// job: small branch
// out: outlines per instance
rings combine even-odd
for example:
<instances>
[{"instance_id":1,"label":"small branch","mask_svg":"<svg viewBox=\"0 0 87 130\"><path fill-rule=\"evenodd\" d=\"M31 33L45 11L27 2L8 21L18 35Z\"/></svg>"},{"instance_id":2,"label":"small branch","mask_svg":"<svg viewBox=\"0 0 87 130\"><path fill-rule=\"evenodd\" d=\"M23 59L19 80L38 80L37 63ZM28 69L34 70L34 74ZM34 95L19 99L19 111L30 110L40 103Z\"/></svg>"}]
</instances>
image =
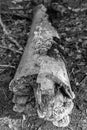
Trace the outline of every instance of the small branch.
<instances>
[{"instance_id":1,"label":"small branch","mask_svg":"<svg viewBox=\"0 0 87 130\"><path fill-rule=\"evenodd\" d=\"M2 21L1 16L0 17L0 24L3 29L4 34L8 36L9 40L14 43L15 43L15 44L18 48L22 48L16 40L11 36L10 31L8 31L6 30L6 26L4 25Z\"/></svg>"},{"instance_id":2,"label":"small branch","mask_svg":"<svg viewBox=\"0 0 87 130\"><path fill-rule=\"evenodd\" d=\"M83 12L87 10L87 7L79 8L75 8L75 9L69 6L68 7L64 7L64 6L58 3L52 3L52 8L56 11L62 12L60 13L62 14L67 11L67 9L70 11L77 13L79 12Z\"/></svg>"},{"instance_id":3,"label":"small branch","mask_svg":"<svg viewBox=\"0 0 87 130\"><path fill-rule=\"evenodd\" d=\"M16 17L18 17L15 19L21 19L19 20L24 19L25 19L29 21L31 21L31 18L25 14L23 15L22 13L21 15L13 12L14 11L9 12L3 11L2 10L1 15L8 15L12 16L13 20L15 16ZM31 14L32 9L30 12Z\"/></svg>"},{"instance_id":4,"label":"small branch","mask_svg":"<svg viewBox=\"0 0 87 130\"><path fill-rule=\"evenodd\" d=\"M68 7L68 10L72 10L71 11L76 13L86 11L87 10L86 6L85 8L79 8L73 9L75 8Z\"/></svg>"},{"instance_id":5,"label":"small branch","mask_svg":"<svg viewBox=\"0 0 87 130\"><path fill-rule=\"evenodd\" d=\"M15 53L22 54L24 52L16 50L15 49L9 48L5 46L0 45L0 48L5 49L7 49Z\"/></svg>"},{"instance_id":6,"label":"small branch","mask_svg":"<svg viewBox=\"0 0 87 130\"><path fill-rule=\"evenodd\" d=\"M3 88L2 89L4 96L5 94L5 99L9 99L8 98Z\"/></svg>"},{"instance_id":7,"label":"small branch","mask_svg":"<svg viewBox=\"0 0 87 130\"><path fill-rule=\"evenodd\" d=\"M23 7L9 7L10 10L23 10Z\"/></svg>"},{"instance_id":8,"label":"small branch","mask_svg":"<svg viewBox=\"0 0 87 130\"><path fill-rule=\"evenodd\" d=\"M9 40L13 42L13 44L14 42L17 47L22 49L22 48L19 44L14 38L9 35L8 36Z\"/></svg>"},{"instance_id":9,"label":"small branch","mask_svg":"<svg viewBox=\"0 0 87 130\"><path fill-rule=\"evenodd\" d=\"M15 66L9 65L0 65L0 67L3 67L8 68L8 67L16 69L15 68Z\"/></svg>"},{"instance_id":10,"label":"small branch","mask_svg":"<svg viewBox=\"0 0 87 130\"><path fill-rule=\"evenodd\" d=\"M2 21L1 16L0 17L0 24L3 29L4 33L7 35L10 33L8 32L7 32L6 28Z\"/></svg>"}]
</instances>

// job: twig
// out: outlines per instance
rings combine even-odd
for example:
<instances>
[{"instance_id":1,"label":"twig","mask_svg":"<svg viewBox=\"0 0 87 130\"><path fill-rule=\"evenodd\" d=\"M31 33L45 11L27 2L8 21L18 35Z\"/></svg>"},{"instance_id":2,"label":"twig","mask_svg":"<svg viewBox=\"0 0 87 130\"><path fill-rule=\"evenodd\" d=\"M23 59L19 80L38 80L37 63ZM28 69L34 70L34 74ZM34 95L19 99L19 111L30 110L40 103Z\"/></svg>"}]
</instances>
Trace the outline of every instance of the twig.
<instances>
[{"instance_id":1,"label":"twig","mask_svg":"<svg viewBox=\"0 0 87 130\"><path fill-rule=\"evenodd\" d=\"M10 10L23 10L23 7L9 7ZM28 7L28 9L29 9L29 8Z\"/></svg>"},{"instance_id":2,"label":"twig","mask_svg":"<svg viewBox=\"0 0 87 130\"><path fill-rule=\"evenodd\" d=\"M74 12L79 13L77 12L82 12L87 10L87 7L83 8L79 8L73 9L75 8L68 7L68 9Z\"/></svg>"},{"instance_id":3,"label":"twig","mask_svg":"<svg viewBox=\"0 0 87 130\"><path fill-rule=\"evenodd\" d=\"M15 66L9 65L0 65L0 67L7 67L5 68L10 67L15 69Z\"/></svg>"},{"instance_id":4,"label":"twig","mask_svg":"<svg viewBox=\"0 0 87 130\"><path fill-rule=\"evenodd\" d=\"M15 44L18 48L22 48L16 40L11 36L10 31L9 33L6 29L6 26L4 25L2 21L1 16L0 17L0 24L3 29L4 32L13 43L15 43Z\"/></svg>"},{"instance_id":5,"label":"twig","mask_svg":"<svg viewBox=\"0 0 87 130\"><path fill-rule=\"evenodd\" d=\"M7 15L5 14L12 16L13 17L17 17L17 19L28 19L26 20L31 21L31 18L25 14L23 15L22 13L21 15L13 12L7 12L3 11L2 10L1 15ZM31 14L32 9L30 12Z\"/></svg>"},{"instance_id":6,"label":"twig","mask_svg":"<svg viewBox=\"0 0 87 130\"><path fill-rule=\"evenodd\" d=\"M22 49L22 48L19 44L14 38L9 35L8 34L8 38L14 43L15 43L15 44L17 47Z\"/></svg>"},{"instance_id":7,"label":"twig","mask_svg":"<svg viewBox=\"0 0 87 130\"><path fill-rule=\"evenodd\" d=\"M0 45L0 48L5 49L7 49L15 53L22 54L24 52L16 50L15 49L9 48L5 46Z\"/></svg>"},{"instance_id":8,"label":"twig","mask_svg":"<svg viewBox=\"0 0 87 130\"><path fill-rule=\"evenodd\" d=\"M2 89L4 96L5 94L5 99L9 99L8 98L3 88Z\"/></svg>"},{"instance_id":9,"label":"twig","mask_svg":"<svg viewBox=\"0 0 87 130\"><path fill-rule=\"evenodd\" d=\"M6 28L1 19L1 15L0 18L0 24L2 27L5 34L8 35L10 33L8 32L7 32Z\"/></svg>"}]
</instances>

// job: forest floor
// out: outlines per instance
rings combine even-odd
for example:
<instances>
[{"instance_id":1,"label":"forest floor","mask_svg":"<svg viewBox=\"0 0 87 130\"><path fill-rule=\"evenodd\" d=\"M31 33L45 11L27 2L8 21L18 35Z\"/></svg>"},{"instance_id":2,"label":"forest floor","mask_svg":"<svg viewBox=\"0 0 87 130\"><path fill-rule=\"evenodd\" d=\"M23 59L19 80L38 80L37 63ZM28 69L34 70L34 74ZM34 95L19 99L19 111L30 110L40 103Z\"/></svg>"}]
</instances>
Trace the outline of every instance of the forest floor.
<instances>
[{"instance_id":1,"label":"forest floor","mask_svg":"<svg viewBox=\"0 0 87 130\"><path fill-rule=\"evenodd\" d=\"M57 128L54 126L49 122L44 122L36 118L35 117L28 121L32 124L32 127L28 130L87 130L87 4L86 2L78 3L80 4L74 2L68 3L69 2L64 3L64 2L60 0L59 3L53 1L52 5L48 7L48 12L49 18L53 26L55 27L59 34L60 38L60 40L58 44L61 55L63 55L66 61L67 67L68 73L69 71L71 85L74 92L76 96L74 100L74 108L71 115L71 121L68 127L64 128ZM3 0L1 3L1 7L0 28L0 123L4 122L9 119L4 120L6 119L3 118L8 117L15 120L20 119L21 121L21 115L17 113L12 111L13 105L12 100L13 94L9 89L9 84L12 79L13 78L15 73L21 57L23 53L28 37L32 21L32 16L33 18L32 12L33 8L39 3L34 3L28 0L24 1L20 0L19 1L13 0L13 2ZM6 126L2 125L1 124L0 129L6 130L10 130L11 129ZM65 0L63 1L67 1L69 0ZM2 123L5 124L7 123Z\"/></svg>"}]
</instances>

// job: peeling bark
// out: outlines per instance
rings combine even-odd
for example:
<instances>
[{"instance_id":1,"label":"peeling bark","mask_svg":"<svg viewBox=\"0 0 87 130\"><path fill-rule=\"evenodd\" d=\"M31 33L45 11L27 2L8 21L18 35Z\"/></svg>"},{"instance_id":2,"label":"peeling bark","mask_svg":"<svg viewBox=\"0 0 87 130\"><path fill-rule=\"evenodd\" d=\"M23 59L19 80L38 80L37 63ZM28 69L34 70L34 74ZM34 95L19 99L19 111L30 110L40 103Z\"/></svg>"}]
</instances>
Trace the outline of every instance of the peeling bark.
<instances>
[{"instance_id":1,"label":"peeling bark","mask_svg":"<svg viewBox=\"0 0 87 130\"><path fill-rule=\"evenodd\" d=\"M38 115L40 118L44 118L44 120L48 120L54 122L52 123L58 127L66 127L69 123L70 122L69 115L71 113L73 106L74 105L72 101L75 97L75 96L71 89L70 83L65 64L59 53L57 45L58 44L55 40L55 36L58 40L60 38L57 32L48 20L48 16L46 13L46 9L43 5L39 5L35 10L35 12L33 21L30 32L28 41L24 51L24 53L21 60L13 80L11 81L9 89L14 92L14 96L13 101L15 103L14 110L15 111L22 113L22 112L26 111L26 106L28 103L29 98L32 94L31 93L33 88L35 98L36 102L36 106Z\"/></svg>"}]
</instances>

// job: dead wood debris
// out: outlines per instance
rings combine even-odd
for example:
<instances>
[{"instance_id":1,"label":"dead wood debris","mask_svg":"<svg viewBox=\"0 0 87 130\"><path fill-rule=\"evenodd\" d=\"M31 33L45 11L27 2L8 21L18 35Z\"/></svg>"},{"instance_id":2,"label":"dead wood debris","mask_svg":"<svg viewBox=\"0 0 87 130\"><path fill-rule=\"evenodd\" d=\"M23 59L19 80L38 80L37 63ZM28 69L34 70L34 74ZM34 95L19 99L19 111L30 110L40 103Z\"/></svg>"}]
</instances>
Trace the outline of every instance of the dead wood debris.
<instances>
[{"instance_id":1,"label":"dead wood debris","mask_svg":"<svg viewBox=\"0 0 87 130\"><path fill-rule=\"evenodd\" d=\"M3 29L4 34L7 36L8 36L9 40L10 40L20 49L22 49L18 42L12 37L10 31L7 31L6 27L3 23L0 15L0 24Z\"/></svg>"},{"instance_id":2,"label":"dead wood debris","mask_svg":"<svg viewBox=\"0 0 87 130\"><path fill-rule=\"evenodd\" d=\"M15 68L15 66L9 65L0 65L0 67L5 67L8 68L6 67Z\"/></svg>"},{"instance_id":3,"label":"dead wood debris","mask_svg":"<svg viewBox=\"0 0 87 130\"><path fill-rule=\"evenodd\" d=\"M72 11L74 13L78 13L82 12L87 11L87 7L86 6L84 7L85 6L78 8L73 8L67 5L68 6L64 6L64 5L57 2L55 2L51 4L52 9L61 13L61 15L63 15L67 13L68 11Z\"/></svg>"},{"instance_id":4,"label":"dead wood debris","mask_svg":"<svg viewBox=\"0 0 87 130\"><path fill-rule=\"evenodd\" d=\"M2 45L0 45L0 48L5 49L7 49L15 53L22 54L24 52L17 50L13 49Z\"/></svg>"}]
</instances>

